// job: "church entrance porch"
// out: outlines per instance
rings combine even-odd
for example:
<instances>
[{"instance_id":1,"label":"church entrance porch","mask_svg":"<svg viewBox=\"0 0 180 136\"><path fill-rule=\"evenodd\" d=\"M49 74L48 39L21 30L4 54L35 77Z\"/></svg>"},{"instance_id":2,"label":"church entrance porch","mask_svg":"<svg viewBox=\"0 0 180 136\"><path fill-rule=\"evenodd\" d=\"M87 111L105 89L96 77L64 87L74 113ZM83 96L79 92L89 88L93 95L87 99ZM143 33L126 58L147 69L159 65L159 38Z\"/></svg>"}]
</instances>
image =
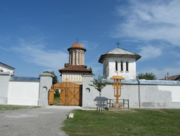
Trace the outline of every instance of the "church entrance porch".
<instances>
[{"instance_id":1,"label":"church entrance porch","mask_svg":"<svg viewBox=\"0 0 180 136\"><path fill-rule=\"evenodd\" d=\"M63 106L81 106L82 104L82 85L76 84L77 83L65 82L61 82L63 83L59 83L52 85L50 90L49 91L49 105L53 105L54 103L54 90L56 89L60 90L60 104L58 105Z\"/></svg>"}]
</instances>

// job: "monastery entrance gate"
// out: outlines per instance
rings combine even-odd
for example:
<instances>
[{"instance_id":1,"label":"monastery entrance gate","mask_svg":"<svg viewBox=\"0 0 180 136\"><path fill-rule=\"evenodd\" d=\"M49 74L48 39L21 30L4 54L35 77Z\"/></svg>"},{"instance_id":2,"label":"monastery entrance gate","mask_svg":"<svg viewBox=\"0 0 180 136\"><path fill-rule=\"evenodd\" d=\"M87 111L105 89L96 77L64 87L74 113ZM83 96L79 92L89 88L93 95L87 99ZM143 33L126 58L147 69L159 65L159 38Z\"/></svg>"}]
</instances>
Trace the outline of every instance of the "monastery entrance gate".
<instances>
[{"instance_id":1,"label":"monastery entrance gate","mask_svg":"<svg viewBox=\"0 0 180 136\"><path fill-rule=\"evenodd\" d=\"M82 85L77 84L75 83L67 82L63 82L61 83L53 84L51 87L50 91L49 89L49 105L53 105L54 103L54 91L55 89L59 89L60 91L60 105L65 106L81 106L82 104Z\"/></svg>"}]
</instances>

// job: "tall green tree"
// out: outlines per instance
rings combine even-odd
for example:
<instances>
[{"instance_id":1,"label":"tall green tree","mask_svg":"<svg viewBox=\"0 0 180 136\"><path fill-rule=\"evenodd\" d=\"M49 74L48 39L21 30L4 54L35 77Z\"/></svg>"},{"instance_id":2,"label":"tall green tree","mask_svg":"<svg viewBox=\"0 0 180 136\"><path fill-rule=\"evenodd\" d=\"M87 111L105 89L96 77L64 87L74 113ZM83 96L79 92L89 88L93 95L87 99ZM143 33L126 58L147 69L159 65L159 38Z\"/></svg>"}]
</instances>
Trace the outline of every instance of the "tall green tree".
<instances>
[{"instance_id":1,"label":"tall green tree","mask_svg":"<svg viewBox=\"0 0 180 136\"><path fill-rule=\"evenodd\" d=\"M93 79L95 80L91 81L93 83L88 85L91 86L93 86L98 92L99 90L100 101L99 99L100 106L99 110L100 108L100 114L101 112L101 92L104 87L109 83L107 82L103 82L103 76L100 76L99 74L98 79Z\"/></svg>"},{"instance_id":2,"label":"tall green tree","mask_svg":"<svg viewBox=\"0 0 180 136\"><path fill-rule=\"evenodd\" d=\"M92 74L93 72L91 67L90 66L89 71L90 69Z\"/></svg>"},{"instance_id":3,"label":"tall green tree","mask_svg":"<svg viewBox=\"0 0 180 136\"><path fill-rule=\"evenodd\" d=\"M137 76L137 78L141 79L152 80L156 80L157 79L156 75L155 75L151 72L148 73L148 72L144 73L139 73Z\"/></svg>"},{"instance_id":4,"label":"tall green tree","mask_svg":"<svg viewBox=\"0 0 180 136\"><path fill-rule=\"evenodd\" d=\"M58 83L58 79L53 70L52 72L49 71L45 71L42 73L49 73L55 76L53 78L52 84L54 84Z\"/></svg>"}]
</instances>

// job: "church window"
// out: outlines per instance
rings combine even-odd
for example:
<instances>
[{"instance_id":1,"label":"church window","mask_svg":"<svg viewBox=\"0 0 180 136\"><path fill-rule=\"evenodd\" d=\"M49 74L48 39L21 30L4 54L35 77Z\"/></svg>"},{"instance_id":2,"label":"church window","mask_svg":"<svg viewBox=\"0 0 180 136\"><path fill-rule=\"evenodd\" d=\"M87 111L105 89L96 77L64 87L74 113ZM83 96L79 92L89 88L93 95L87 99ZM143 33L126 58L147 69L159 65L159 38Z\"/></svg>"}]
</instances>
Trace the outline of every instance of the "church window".
<instances>
[{"instance_id":1,"label":"church window","mask_svg":"<svg viewBox=\"0 0 180 136\"><path fill-rule=\"evenodd\" d=\"M129 71L129 65L127 61L126 64L126 71Z\"/></svg>"},{"instance_id":2,"label":"church window","mask_svg":"<svg viewBox=\"0 0 180 136\"><path fill-rule=\"evenodd\" d=\"M121 60L121 71L123 71L123 62Z\"/></svg>"},{"instance_id":3,"label":"church window","mask_svg":"<svg viewBox=\"0 0 180 136\"><path fill-rule=\"evenodd\" d=\"M116 60L115 65L115 70L118 71L118 62Z\"/></svg>"}]
</instances>

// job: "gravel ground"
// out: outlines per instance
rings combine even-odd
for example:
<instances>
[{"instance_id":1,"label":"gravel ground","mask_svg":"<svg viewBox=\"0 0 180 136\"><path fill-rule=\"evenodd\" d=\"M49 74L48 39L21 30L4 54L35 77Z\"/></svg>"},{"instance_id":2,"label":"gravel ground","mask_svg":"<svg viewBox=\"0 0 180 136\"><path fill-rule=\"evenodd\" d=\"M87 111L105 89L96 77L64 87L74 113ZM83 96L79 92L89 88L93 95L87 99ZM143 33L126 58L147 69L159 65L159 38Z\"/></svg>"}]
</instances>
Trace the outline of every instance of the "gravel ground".
<instances>
[{"instance_id":1,"label":"gravel ground","mask_svg":"<svg viewBox=\"0 0 180 136\"><path fill-rule=\"evenodd\" d=\"M67 136L67 134L61 130L62 125L63 127L63 122L67 117L68 113L74 109L81 109L81 107L67 107L47 106L47 107L35 109L24 109L16 110L0 111L0 136Z\"/></svg>"}]
</instances>

